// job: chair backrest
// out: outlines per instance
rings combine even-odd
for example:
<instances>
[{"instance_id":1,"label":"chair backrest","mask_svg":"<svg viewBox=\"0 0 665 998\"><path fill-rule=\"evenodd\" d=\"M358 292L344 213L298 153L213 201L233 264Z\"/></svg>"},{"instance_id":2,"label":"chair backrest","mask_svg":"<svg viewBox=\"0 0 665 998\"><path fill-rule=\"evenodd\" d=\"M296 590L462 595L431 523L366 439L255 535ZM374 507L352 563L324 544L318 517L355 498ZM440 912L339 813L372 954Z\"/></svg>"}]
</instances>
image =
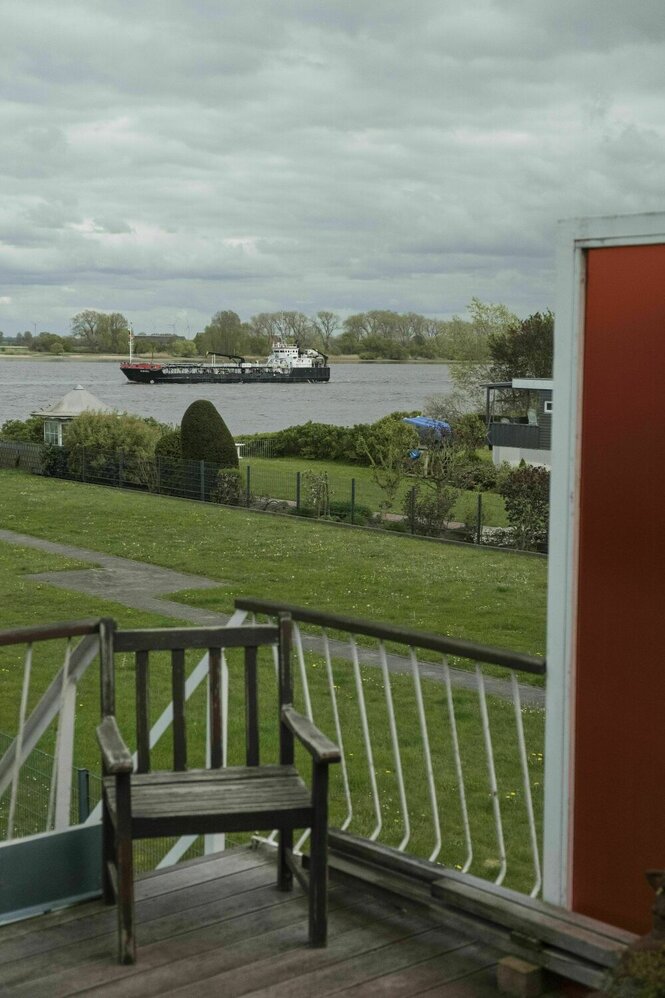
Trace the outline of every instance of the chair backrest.
<instances>
[{"instance_id":1,"label":"chair backrest","mask_svg":"<svg viewBox=\"0 0 665 998\"><path fill-rule=\"evenodd\" d=\"M222 651L234 648L244 648L246 725L246 765L257 766L260 760L257 658L259 648L276 644L278 648L278 697L280 714L282 704L292 703L293 697L291 666L291 617L287 614L281 614L278 625L262 624L225 627L161 628L118 630L113 620L104 620L101 632L101 706L102 716L115 714L115 676L114 655L121 652L135 653L135 671L137 772L150 772L150 723L149 669L151 652L170 652L173 714L173 769L179 771L187 769L187 745L185 707L186 697L185 651L189 649L207 650L208 658L210 757L211 768L219 768L223 762L222 701ZM280 763L291 764L294 756L293 735L285 725L279 722L280 740Z\"/></svg>"}]
</instances>

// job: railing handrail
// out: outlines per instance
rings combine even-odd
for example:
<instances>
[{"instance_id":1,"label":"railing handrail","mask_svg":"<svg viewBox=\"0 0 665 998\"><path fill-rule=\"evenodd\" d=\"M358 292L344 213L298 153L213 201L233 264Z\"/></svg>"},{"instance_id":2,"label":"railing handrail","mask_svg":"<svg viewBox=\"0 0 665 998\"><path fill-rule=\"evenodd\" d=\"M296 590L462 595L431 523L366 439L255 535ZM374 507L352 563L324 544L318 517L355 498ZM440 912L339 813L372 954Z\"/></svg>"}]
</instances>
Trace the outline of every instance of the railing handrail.
<instances>
[{"instance_id":1,"label":"railing handrail","mask_svg":"<svg viewBox=\"0 0 665 998\"><path fill-rule=\"evenodd\" d=\"M235 599L235 608L245 611L273 615L283 612L290 614L293 620L338 630L434 651L447 655L453 655L480 662L542 676L546 675L546 660L542 657L508 650L463 639L434 635L430 633L336 614L323 612L267 599L244 597Z\"/></svg>"},{"instance_id":2,"label":"railing handrail","mask_svg":"<svg viewBox=\"0 0 665 998\"><path fill-rule=\"evenodd\" d=\"M99 633L100 619L83 620L17 628L0 631L0 646L8 646L16 644L29 644L38 641L94 634Z\"/></svg>"}]
</instances>

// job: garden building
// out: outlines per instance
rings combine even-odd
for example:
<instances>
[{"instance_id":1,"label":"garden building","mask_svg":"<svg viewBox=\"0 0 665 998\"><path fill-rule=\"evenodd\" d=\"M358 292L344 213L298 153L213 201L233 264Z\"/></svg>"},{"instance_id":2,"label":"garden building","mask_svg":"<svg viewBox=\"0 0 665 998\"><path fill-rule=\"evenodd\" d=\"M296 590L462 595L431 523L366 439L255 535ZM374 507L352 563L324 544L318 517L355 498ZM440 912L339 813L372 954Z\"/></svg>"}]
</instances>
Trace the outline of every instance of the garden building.
<instances>
[{"instance_id":1,"label":"garden building","mask_svg":"<svg viewBox=\"0 0 665 998\"><path fill-rule=\"evenodd\" d=\"M521 461L549 468L551 464L552 414L552 379L528 379L520 378L507 382L486 384L486 420L488 432L488 441L492 448L494 465L499 465L504 462L516 467ZM522 417L496 415L497 401L506 396L509 392L513 400L524 399L520 407L524 413Z\"/></svg>"},{"instance_id":2,"label":"garden building","mask_svg":"<svg viewBox=\"0 0 665 998\"><path fill-rule=\"evenodd\" d=\"M70 391L60 400L49 407L32 413L32 415L41 417L44 421L44 443L59 446L63 446L63 427L68 422L85 412L90 412L110 414L119 414L117 410L97 398L78 384L74 389Z\"/></svg>"}]
</instances>

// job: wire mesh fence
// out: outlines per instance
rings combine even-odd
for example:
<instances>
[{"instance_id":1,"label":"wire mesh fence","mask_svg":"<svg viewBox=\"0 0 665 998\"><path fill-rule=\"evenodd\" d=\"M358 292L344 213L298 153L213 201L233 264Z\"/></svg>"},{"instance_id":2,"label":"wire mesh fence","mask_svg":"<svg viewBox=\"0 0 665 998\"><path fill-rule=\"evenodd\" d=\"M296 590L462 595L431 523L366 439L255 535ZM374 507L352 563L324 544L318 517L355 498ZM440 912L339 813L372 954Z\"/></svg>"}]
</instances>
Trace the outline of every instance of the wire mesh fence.
<instances>
[{"instance_id":1,"label":"wire mesh fence","mask_svg":"<svg viewBox=\"0 0 665 998\"><path fill-rule=\"evenodd\" d=\"M16 837L22 837L47 831L54 762L53 756L39 749L34 749L22 767L16 806L15 827ZM73 768L72 773L72 788L70 822L76 824L85 821L101 798L101 779L84 768ZM6 838L9 800L7 792L0 800L0 842ZM13 737L0 731L0 759L13 742Z\"/></svg>"},{"instance_id":2,"label":"wire mesh fence","mask_svg":"<svg viewBox=\"0 0 665 998\"><path fill-rule=\"evenodd\" d=\"M257 439L239 446L242 459L238 471L203 461L171 460L161 456L143 457L118 451L108 452L82 446L70 451L61 447L5 441L0 441L0 467L17 467L48 476L200 501L330 520L360 526L370 526L431 538L463 541L478 544L513 545L509 529L486 525L487 510L494 512L500 496L478 492L465 494L456 489L437 490L407 474L389 501L380 485L365 474L354 475L353 467L340 465L333 474L318 468L297 470L282 466L279 460L265 460L273 441Z\"/></svg>"}]
</instances>

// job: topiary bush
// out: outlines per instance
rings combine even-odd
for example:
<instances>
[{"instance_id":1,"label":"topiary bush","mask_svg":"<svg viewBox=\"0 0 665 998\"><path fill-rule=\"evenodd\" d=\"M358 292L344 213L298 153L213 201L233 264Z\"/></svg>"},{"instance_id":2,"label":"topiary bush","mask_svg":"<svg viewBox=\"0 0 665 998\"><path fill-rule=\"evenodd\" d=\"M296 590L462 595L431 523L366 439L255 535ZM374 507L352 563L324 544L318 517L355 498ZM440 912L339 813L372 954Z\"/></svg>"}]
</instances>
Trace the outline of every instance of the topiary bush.
<instances>
[{"instance_id":1,"label":"topiary bush","mask_svg":"<svg viewBox=\"0 0 665 998\"><path fill-rule=\"evenodd\" d=\"M223 419L213 404L208 400L197 400L191 404L183 415L180 432L181 436L181 452L184 460L204 461L222 468L238 468L238 456L234 440Z\"/></svg>"}]
</instances>

